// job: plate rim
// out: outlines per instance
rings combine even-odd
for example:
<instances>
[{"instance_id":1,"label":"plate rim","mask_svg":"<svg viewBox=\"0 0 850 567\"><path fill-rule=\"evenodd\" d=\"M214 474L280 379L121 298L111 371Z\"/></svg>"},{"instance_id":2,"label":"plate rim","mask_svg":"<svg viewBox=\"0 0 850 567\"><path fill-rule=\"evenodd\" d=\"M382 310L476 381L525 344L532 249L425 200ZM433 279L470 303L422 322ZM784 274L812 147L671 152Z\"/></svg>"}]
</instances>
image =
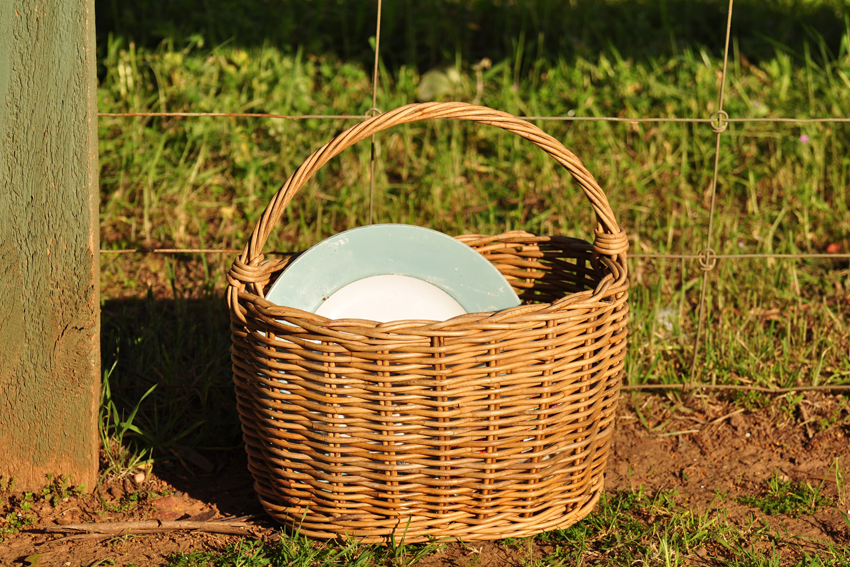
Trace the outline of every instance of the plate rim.
<instances>
[{"instance_id":1,"label":"plate rim","mask_svg":"<svg viewBox=\"0 0 850 567\"><path fill-rule=\"evenodd\" d=\"M357 227L338 233L310 247L284 268L265 295L267 300L279 306L297 309L315 314L324 301L345 286L365 278L377 275L403 275L424 281L443 290L460 304L467 313L495 312L521 305L521 301L507 280L492 263L470 246L440 231L420 226L396 223L382 223ZM382 232L399 231L395 238L412 237L415 245L417 233L431 236L428 245L437 244L431 251L434 255L439 243L467 262L457 262L451 266L453 271L432 262L428 265L441 273L422 273L428 269L422 262L410 262L410 250L403 245L393 250L397 241ZM375 232L384 239L378 246L388 246L393 255L388 266L385 258L375 263L358 255L357 264L329 267L329 258L336 252L344 249L354 235L356 244L361 245ZM470 282L463 281L463 275L471 276L477 271L493 283L484 290ZM347 269L351 270L336 278L324 278L330 271L338 274ZM346 260L345 254L334 257L336 261ZM356 277L351 277L352 270Z\"/></svg>"}]
</instances>

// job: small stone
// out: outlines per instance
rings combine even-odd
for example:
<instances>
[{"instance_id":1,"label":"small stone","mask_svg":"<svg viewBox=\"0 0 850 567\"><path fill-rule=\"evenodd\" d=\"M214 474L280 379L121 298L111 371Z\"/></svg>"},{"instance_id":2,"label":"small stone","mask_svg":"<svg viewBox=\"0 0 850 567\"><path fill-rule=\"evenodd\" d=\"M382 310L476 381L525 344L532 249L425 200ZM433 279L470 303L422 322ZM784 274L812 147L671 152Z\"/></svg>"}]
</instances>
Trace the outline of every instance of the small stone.
<instances>
[{"instance_id":1,"label":"small stone","mask_svg":"<svg viewBox=\"0 0 850 567\"><path fill-rule=\"evenodd\" d=\"M133 476L133 483L137 486L139 486L145 482L146 478L146 476L144 472L139 472Z\"/></svg>"}]
</instances>

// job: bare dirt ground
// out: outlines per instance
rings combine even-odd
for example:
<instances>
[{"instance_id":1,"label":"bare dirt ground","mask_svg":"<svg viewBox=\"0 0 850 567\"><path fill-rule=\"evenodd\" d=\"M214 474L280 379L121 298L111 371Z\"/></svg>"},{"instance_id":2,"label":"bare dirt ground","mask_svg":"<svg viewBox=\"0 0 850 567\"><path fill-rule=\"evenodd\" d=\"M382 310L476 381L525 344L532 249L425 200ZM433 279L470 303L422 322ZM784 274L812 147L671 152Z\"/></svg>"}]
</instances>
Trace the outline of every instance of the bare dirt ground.
<instances>
[{"instance_id":1,"label":"bare dirt ground","mask_svg":"<svg viewBox=\"0 0 850 567\"><path fill-rule=\"evenodd\" d=\"M850 540L846 525L838 510L823 508L811 516L766 518L759 510L734 502L737 497L760 494L771 477L823 486L823 492L834 501L848 505L846 490L839 494L835 471L846 471L850 461L850 427L813 425L835 410L836 399L818 395L802 402L799 411L809 417L801 419L786 414L782 408L775 405L752 414L743 408L734 410L719 402L696 403L692 407L704 406L702 410L682 417L676 430L699 430L688 434L671 435L672 431L652 433L625 414L616 442L614 457L606 475L606 489L632 490L641 485L650 490L675 489L696 513L720 502L727 510L729 519L742 522L753 520L773 524L781 522L791 534L840 543Z\"/></svg>"},{"instance_id":2,"label":"bare dirt ground","mask_svg":"<svg viewBox=\"0 0 850 567\"><path fill-rule=\"evenodd\" d=\"M838 544L850 543L850 535L837 507L823 507L812 515L767 517L759 510L734 501L740 496L764 493L766 479L777 477L816 484L834 502L848 509L848 494L840 494L835 471L850 468L850 426L828 423L839 403L830 396L812 396L799 403L792 414L778 397L771 406L751 411L714 398L695 397L677 402L656 396L622 396L619 425L606 475L606 491L646 490L650 492L675 489L677 501L698 512L712 506L725 506L729 521L745 525L755 521L784 529L795 535ZM162 464L138 486L131 478L115 478L103 483L94 494L78 495L54 489L43 494L3 493L0 509L0 530L8 530L18 523L32 521L14 533L5 533L0 548L0 565L89 566L108 560L117 565L149 565L167 563L169 555L179 551L220 550L238 540L236 535L181 531L126 536L49 532L45 528L88 522L119 522L140 520L218 522L239 520L248 524L244 534L257 538L275 537L276 527L258 506L241 451L205 455L215 468L204 473L189 460ZM424 567L522 564L517 548L500 543L485 543L474 548L454 544L420 562Z\"/></svg>"}]
</instances>

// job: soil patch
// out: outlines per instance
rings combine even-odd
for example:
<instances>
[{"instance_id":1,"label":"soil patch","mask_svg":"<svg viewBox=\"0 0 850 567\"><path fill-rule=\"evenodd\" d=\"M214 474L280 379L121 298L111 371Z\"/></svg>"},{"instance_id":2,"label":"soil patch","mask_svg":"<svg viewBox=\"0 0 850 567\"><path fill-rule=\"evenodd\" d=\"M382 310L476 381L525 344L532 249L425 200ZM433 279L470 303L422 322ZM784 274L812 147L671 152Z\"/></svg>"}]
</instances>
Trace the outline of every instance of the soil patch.
<instances>
[{"instance_id":1,"label":"soil patch","mask_svg":"<svg viewBox=\"0 0 850 567\"><path fill-rule=\"evenodd\" d=\"M658 418L669 423L655 431L647 430L634 409L621 411L619 428L606 474L606 490L634 490L640 487L651 492L673 489L678 492L677 500L699 514L711 506L726 508L728 520L741 524L753 521L786 530L792 535L846 544L850 539L841 511L849 513L850 502L841 477L850 465L850 455L847 450L850 434L848 425L828 425L835 416L847 417L835 397L816 395L790 406L786 397L777 398L770 407L752 411L708 398L690 403L686 411ZM743 497L764 494L771 479L780 483L810 484L839 507L822 507L813 514L769 516L759 509L737 502ZM643 403L661 405L659 398L649 397Z\"/></svg>"}]
</instances>

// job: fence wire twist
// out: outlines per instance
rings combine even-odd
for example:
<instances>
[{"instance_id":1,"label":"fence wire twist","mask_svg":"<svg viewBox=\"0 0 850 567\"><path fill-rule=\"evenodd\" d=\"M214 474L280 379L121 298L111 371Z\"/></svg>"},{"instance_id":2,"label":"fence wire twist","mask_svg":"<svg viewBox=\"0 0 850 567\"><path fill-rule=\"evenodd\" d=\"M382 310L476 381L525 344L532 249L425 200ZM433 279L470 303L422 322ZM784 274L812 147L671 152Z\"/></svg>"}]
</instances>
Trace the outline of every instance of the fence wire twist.
<instances>
[{"instance_id":1,"label":"fence wire twist","mask_svg":"<svg viewBox=\"0 0 850 567\"><path fill-rule=\"evenodd\" d=\"M650 260L661 259L698 260L702 273L698 321L688 382L673 384L646 384L622 385L624 390L677 390L686 393L695 388L717 390L743 390L778 394L796 391L820 391L837 393L850 391L850 385L824 386L803 386L787 388L771 388L743 385L716 384L713 377L711 384L697 383L695 379L705 323L707 291L711 273L715 268L719 259L739 260L748 259L813 259L817 258L850 259L850 254L779 254L775 253L733 254L718 254L711 248L722 136L730 123L850 123L850 117L796 118L779 117L745 118L731 118L723 108L726 84L734 0L729 0L722 70L718 99L718 109L707 118L657 117L626 118L622 117L528 116L522 118L537 121L644 123L684 123L709 124L715 134L714 168L710 188L710 201L709 218L704 248L697 254L630 254L629 258ZM126 113L98 113L98 117L127 118L252 118L290 120L294 121L311 119L328 120L362 120L365 116L352 114L332 115L324 114L288 115L256 113L136 112ZM174 248L137 248L133 249L100 250L100 254L242 254L242 249ZM377 0L377 8L372 85L372 106L364 113L367 117L382 113L377 104L377 96L379 69L382 0ZM376 143L374 134L370 141L369 184L369 224L373 224L373 211L376 157ZM290 254L282 251L272 251L265 254Z\"/></svg>"}]
</instances>

